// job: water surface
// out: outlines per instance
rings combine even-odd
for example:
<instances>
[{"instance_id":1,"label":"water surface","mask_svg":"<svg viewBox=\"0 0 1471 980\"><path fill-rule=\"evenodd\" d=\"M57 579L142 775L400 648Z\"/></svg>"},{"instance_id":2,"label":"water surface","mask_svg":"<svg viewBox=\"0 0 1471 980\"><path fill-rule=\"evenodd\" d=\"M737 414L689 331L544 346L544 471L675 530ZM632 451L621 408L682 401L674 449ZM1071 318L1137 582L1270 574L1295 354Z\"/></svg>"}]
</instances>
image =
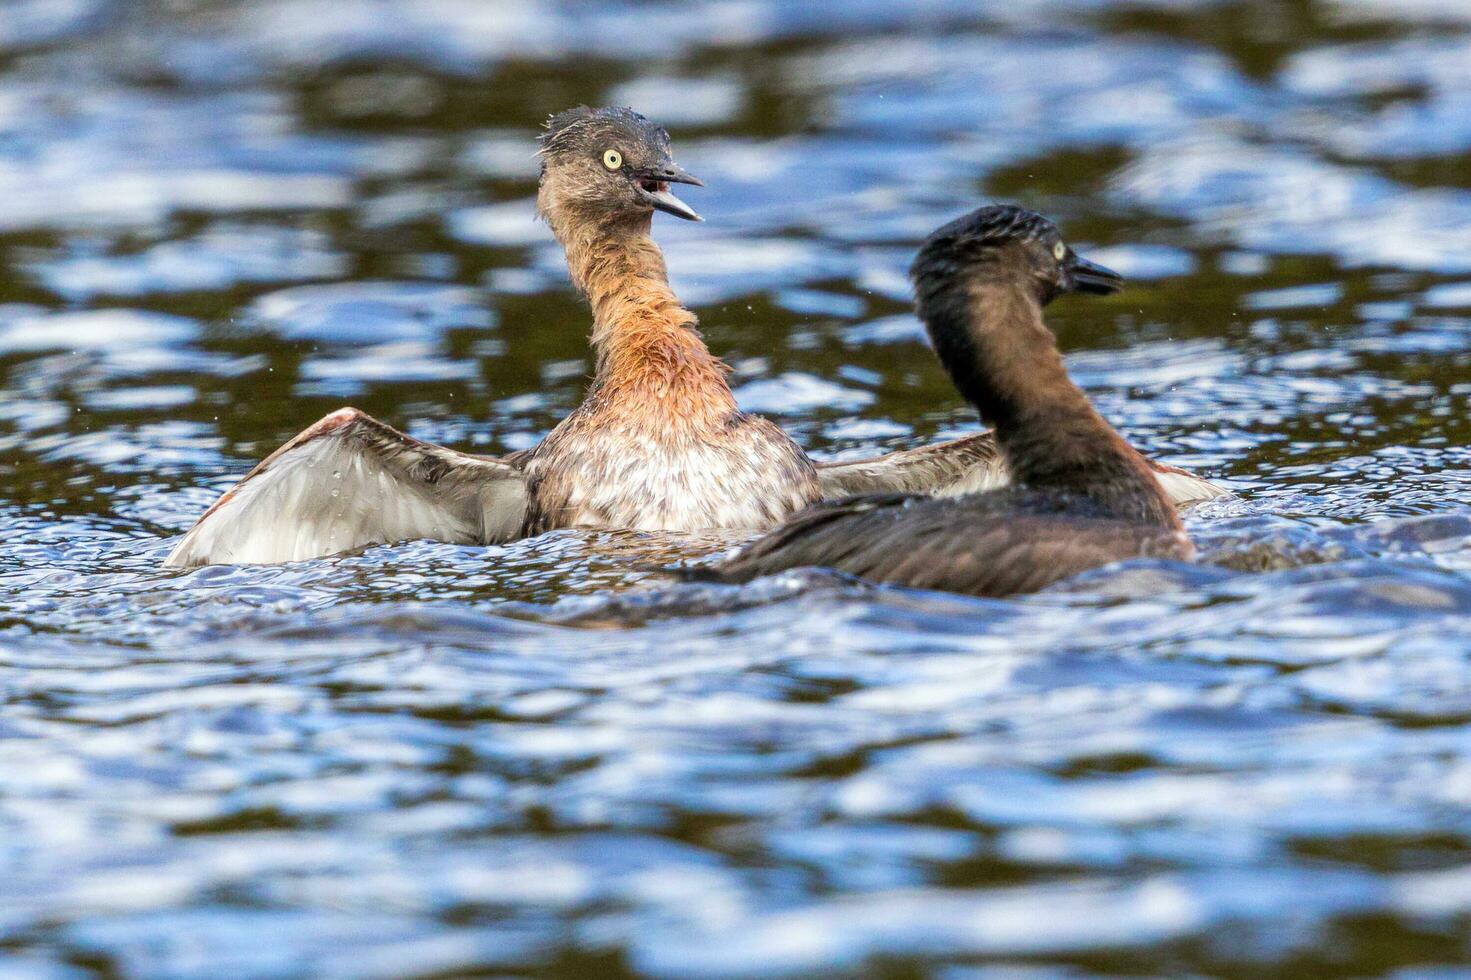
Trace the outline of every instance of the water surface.
<instances>
[{"instance_id":1,"label":"water surface","mask_svg":"<svg viewBox=\"0 0 1471 980\"><path fill-rule=\"evenodd\" d=\"M1471 968L1471 14L1455 0L1124 0L615 4L458 0L224 0L15 0L0 9L0 929L0 977L518 975L693 977L843 973L960 978L1067 975L1433 976ZM1108 416L1145 452L1222 480L1239 494L1188 516L1207 564L1126 563L1011 602L877 589L805 572L734 588L672 585L632 569L730 545L724 538L564 532L488 549L419 542L290 566L160 570L173 539L250 464L327 412L349 402L422 438L486 454L529 447L582 398L588 323L545 228L531 221L534 132L547 113L578 103L629 103L670 126L705 224L655 220L674 277L749 408L772 416L817 455L863 455L971 432L976 422L938 369L909 310L904 267L928 230L985 200L1017 201L1056 216L1077 248L1132 277L1118 298L1061 300L1050 313L1072 371Z\"/></svg>"}]
</instances>

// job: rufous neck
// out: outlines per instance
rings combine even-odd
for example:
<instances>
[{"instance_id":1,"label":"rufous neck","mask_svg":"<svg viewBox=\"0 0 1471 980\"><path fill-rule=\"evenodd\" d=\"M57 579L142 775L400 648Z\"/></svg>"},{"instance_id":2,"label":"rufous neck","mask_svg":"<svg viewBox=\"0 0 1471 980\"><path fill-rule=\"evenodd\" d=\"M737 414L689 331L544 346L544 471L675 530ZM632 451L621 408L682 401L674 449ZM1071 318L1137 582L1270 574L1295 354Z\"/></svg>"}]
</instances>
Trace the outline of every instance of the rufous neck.
<instances>
[{"instance_id":1,"label":"rufous neck","mask_svg":"<svg viewBox=\"0 0 1471 980\"><path fill-rule=\"evenodd\" d=\"M640 314L655 314L667 319L694 321L694 316L684 309L668 284L667 270L661 250L651 237L646 219L642 224L623 227L579 229L565 236L560 235L573 283L588 300L594 315L596 343L598 333Z\"/></svg>"},{"instance_id":2,"label":"rufous neck","mask_svg":"<svg viewBox=\"0 0 1471 980\"><path fill-rule=\"evenodd\" d=\"M554 221L553 228L563 245L574 285L588 298L595 319L591 341L597 353L597 386L606 392L617 389L624 398L673 398L683 404L700 406L700 413L725 416L736 409L726 378L727 367L710 353L698 331L696 316L683 306L669 285L663 254L649 234L650 220L648 216L624 226L559 229Z\"/></svg>"}]
</instances>

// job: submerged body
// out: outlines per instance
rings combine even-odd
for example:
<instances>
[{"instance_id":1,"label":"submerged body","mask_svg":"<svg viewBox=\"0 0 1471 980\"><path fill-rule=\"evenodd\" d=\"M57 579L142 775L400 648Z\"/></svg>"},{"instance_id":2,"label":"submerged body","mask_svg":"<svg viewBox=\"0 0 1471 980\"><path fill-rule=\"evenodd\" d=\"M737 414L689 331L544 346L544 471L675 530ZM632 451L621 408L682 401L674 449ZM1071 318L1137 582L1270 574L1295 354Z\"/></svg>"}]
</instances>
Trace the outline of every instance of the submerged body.
<instances>
[{"instance_id":1,"label":"submerged body","mask_svg":"<svg viewBox=\"0 0 1471 980\"><path fill-rule=\"evenodd\" d=\"M866 495L810 507L724 565L691 571L693 578L737 583L792 568L808 566L828 567L878 583L996 597L1036 591L1080 572L1126 558L1149 557L1191 561L1195 551L1181 528L1167 524L1142 524L1116 518L1088 498L1008 487L979 494L944 499L912 494Z\"/></svg>"},{"instance_id":2,"label":"submerged body","mask_svg":"<svg viewBox=\"0 0 1471 980\"><path fill-rule=\"evenodd\" d=\"M654 210L697 221L698 216L668 190L671 183L699 183L671 160L668 134L630 110L582 108L554 116L542 141L543 167L537 207L564 248L572 281L592 306L597 374L583 404L533 449L498 459L465 454L412 439L352 408L335 411L294 438L223 495L172 550L166 565L296 561L414 537L486 545L567 526L645 530L767 529L811 503L859 492L963 493L1004 485L1009 475L990 433L858 461L816 464L776 424L738 411L722 365L700 338L695 317L669 289L663 256L649 234ZM1171 493L1178 504L1218 496L1224 491L1188 473L1161 467L1175 483Z\"/></svg>"},{"instance_id":3,"label":"submerged body","mask_svg":"<svg viewBox=\"0 0 1471 980\"><path fill-rule=\"evenodd\" d=\"M1010 487L946 499L910 494L867 495L807 509L727 562L691 573L694 577L736 582L800 566L830 567L878 582L993 596L1034 591L1077 572L1127 558L1150 557L1191 560L1195 554L1171 500L1149 463L1114 431L1067 376L1051 333L1042 321L1041 308L1058 292L1113 292L1120 278L1077 257L1062 243L1050 221L1028 211L985 207L937 231L925 244L913 268L919 309L940 358L958 388L990 423L1014 481Z\"/></svg>"}]
</instances>

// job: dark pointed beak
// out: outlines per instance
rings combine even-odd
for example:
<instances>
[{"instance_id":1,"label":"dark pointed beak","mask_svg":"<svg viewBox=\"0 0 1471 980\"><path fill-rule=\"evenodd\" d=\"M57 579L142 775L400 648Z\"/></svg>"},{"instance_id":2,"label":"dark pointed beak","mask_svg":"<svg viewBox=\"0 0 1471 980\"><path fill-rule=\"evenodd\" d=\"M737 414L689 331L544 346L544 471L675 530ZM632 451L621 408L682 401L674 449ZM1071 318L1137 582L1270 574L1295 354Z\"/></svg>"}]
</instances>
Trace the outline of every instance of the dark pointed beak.
<instances>
[{"instance_id":1,"label":"dark pointed beak","mask_svg":"<svg viewBox=\"0 0 1471 980\"><path fill-rule=\"evenodd\" d=\"M1124 278L1118 273L1103 266L1074 255L1067 264L1068 291L1100 295L1107 295L1119 292L1123 288Z\"/></svg>"},{"instance_id":2,"label":"dark pointed beak","mask_svg":"<svg viewBox=\"0 0 1471 980\"><path fill-rule=\"evenodd\" d=\"M669 185L675 183L703 186L703 182L671 162L665 165L646 169L635 174L635 182L639 192L651 206L658 210L686 220L697 221L703 220L699 214L670 192Z\"/></svg>"},{"instance_id":3,"label":"dark pointed beak","mask_svg":"<svg viewBox=\"0 0 1471 980\"><path fill-rule=\"evenodd\" d=\"M660 171L661 179L671 183L681 183L696 186L704 186L704 182L675 164L670 163Z\"/></svg>"}]
</instances>

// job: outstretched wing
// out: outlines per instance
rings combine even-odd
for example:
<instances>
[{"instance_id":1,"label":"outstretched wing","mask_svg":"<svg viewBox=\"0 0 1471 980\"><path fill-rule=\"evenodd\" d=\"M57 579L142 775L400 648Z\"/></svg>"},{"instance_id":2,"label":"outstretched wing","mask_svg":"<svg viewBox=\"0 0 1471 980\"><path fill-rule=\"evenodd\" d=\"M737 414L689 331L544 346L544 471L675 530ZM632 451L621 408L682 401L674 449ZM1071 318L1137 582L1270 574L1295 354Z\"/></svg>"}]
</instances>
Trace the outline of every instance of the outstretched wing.
<instances>
[{"instance_id":1,"label":"outstretched wing","mask_svg":"<svg viewBox=\"0 0 1471 980\"><path fill-rule=\"evenodd\" d=\"M984 432L968 437L857 460L818 464L818 475L824 500L835 500L851 495L879 493L913 493L948 497L997 489L1010 483L1006 464L992 433ZM1181 506L1229 495L1228 491L1185 470L1145 459L1174 505Z\"/></svg>"},{"instance_id":2,"label":"outstretched wing","mask_svg":"<svg viewBox=\"0 0 1471 980\"><path fill-rule=\"evenodd\" d=\"M346 407L323 418L277 450L211 506L168 556L166 566L183 567L224 563L271 563L325 556L374 544L421 538L460 543L489 543L511 539L520 534L528 499L522 470L506 462L464 454L413 439L357 410Z\"/></svg>"},{"instance_id":3,"label":"outstretched wing","mask_svg":"<svg viewBox=\"0 0 1471 980\"><path fill-rule=\"evenodd\" d=\"M875 582L988 596L1003 596L1034 591L1079 572L1131 557L1156 557L1190 560L1194 551L1185 535L1176 529L1143 527L1113 520L1057 514L1034 514L1008 511L1003 493L992 510L981 497L952 501L909 495L876 495L810 507L736 556L714 566L687 570L683 576L698 580L740 582L794 568L810 566L830 567Z\"/></svg>"},{"instance_id":4,"label":"outstretched wing","mask_svg":"<svg viewBox=\"0 0 1471 980\"><path fill-rule=\"evenodd\" d=\"M862 459L818 464L818 475L823 498L831 500L858 494L885 493L920 493L938 495L951 495L995 489L1008 483L1004 461L990 431L971 436Z\"/></svg>"},{"instance_id":5,"label":"outstretched wing","mask_svg":"<svg viewBox=\"0 0 1471 980\"><path fill-rule=\"evenodd\" d=\"M1205 479L1179 467L1160 463L1146 457L1145 461L1170 500L1178 507L1218 498L1231 496L1231 492Z\"/></svg>"}]
</instances>

